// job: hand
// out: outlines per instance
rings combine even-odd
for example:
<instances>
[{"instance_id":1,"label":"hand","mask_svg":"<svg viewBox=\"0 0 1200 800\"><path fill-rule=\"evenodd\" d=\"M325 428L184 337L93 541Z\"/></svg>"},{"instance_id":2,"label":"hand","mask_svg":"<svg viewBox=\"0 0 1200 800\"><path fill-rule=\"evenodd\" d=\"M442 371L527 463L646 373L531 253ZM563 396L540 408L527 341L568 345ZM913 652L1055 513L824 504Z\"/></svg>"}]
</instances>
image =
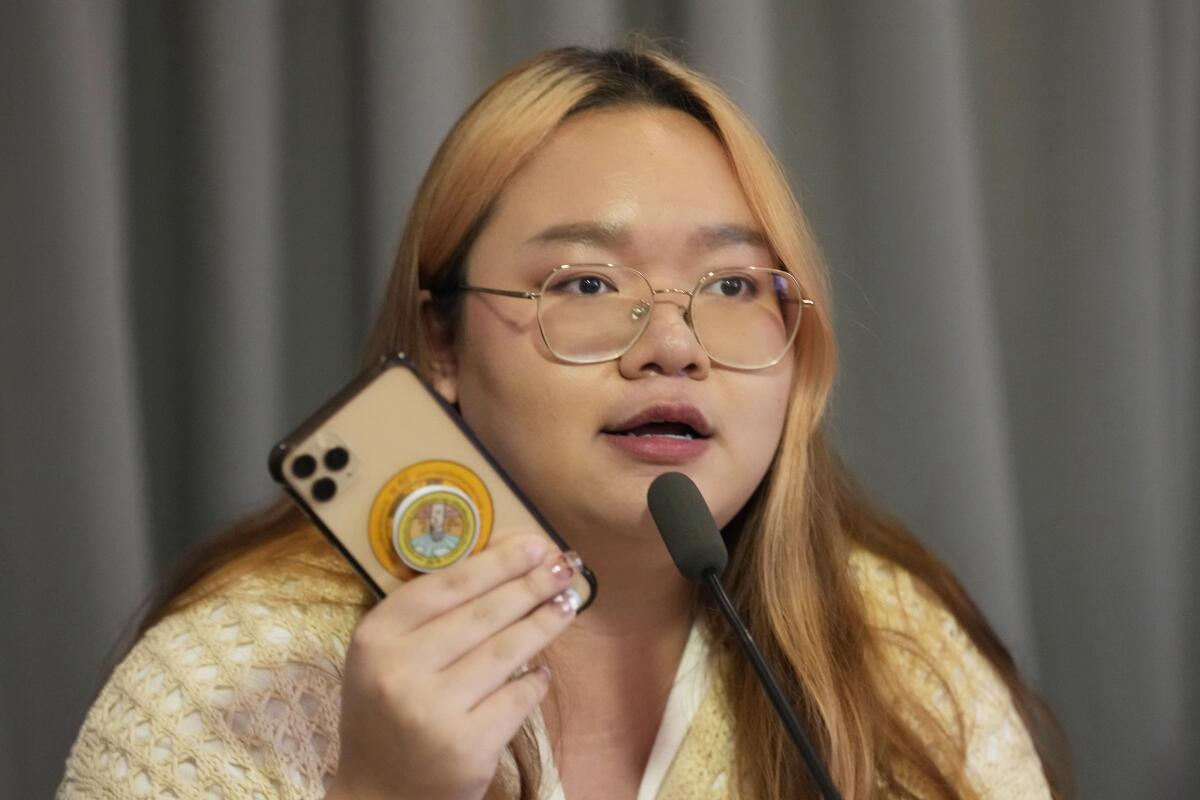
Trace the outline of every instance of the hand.
<instances>
[{"instance_id":1,"label":"hand","mask_svg":"<svg viewBox=\"0 0 1200 800\"><path fill-rule=\"evenodd\" d=\"M353 634L347 655L342 697L340 769L326 798L419 798L431 800L475 800L483 796L494 775L504 748L545 695L551 678L543 667L511 680L513 673L549 645L574 619L576 609L569 594L563 594L579 564L573 555L563 555L541 536L515 536L441 572L423 575L402 585L363 617Z\"/></svg>"}]
</instances>

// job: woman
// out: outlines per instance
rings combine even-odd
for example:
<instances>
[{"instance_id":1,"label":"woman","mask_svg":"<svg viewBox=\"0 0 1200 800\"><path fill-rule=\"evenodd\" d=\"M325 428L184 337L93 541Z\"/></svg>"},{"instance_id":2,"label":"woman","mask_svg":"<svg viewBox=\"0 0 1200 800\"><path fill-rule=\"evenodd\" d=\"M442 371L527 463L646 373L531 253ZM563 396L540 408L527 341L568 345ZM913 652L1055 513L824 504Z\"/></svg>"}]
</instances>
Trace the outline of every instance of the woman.
<instances>
[{"instance_id":1,"label":"woman","mask_svg":"<svg viewBox=\"0 0 1200 800\"><path fill-rule=\"evenodd\" d=\"M286 502L235 526L179 573L91 711L70 758L59 796L292 797L533 798L541 790L562 797L813 797L814 784L715 611L676 572L646 511L646 487L662 471L685 471L701 488L732 552L726 583L845 797L1039 797L1062 791L1043 739L1053 726L995 635L949 572L899 524L869 507L823 440L822 417L835 371L829 292L815 244L779 168L743 114L711 83L663 54L639 48L599 52L570 47L536 57L499 80L468 110L443 143L416 197L364 365L391 351L406 351L600 579L597 602L579 619L560 591L577 565L527 537L515 537L441 573L420 577L375 606L318 534ZM644 326L550 324L545 303L617 291L642 292ZM786 336L752 336L717 309L736 302L760 303Z\"/></svg>"}]
</instances>

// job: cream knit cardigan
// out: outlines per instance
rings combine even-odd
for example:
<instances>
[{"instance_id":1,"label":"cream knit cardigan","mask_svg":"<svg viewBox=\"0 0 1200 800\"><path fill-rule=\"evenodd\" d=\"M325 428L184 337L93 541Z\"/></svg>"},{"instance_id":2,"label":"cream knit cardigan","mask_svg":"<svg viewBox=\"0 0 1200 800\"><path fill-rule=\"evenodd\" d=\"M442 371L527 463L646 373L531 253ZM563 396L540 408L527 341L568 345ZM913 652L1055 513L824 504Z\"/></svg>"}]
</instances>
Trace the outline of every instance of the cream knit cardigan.
<instances>
[{"instance_id":1,"label":"cream knit cardigan","mask_svg":"<svg viewBox=\"0 0 1200 800\"><path fill-rule=\"evenodd\" d=\"M361 589L315 571L275 564L244 577L218 593L163 620L144 635L112 675L88 713L68 759L58 797L62 800L81 798L272 799L320 798L337 767L340 682L349 636L363 612ZM871 624L903 633L926 653L923 659L901 646L891 653L896 669L952 731L959 725L947 688L960 705L967 749L967 776L976 792L987 798L1040 798L1049 796L1040 763L1006 688L947 611L917 589L909 574L868 554L856 553L849 566L867 601ZM733 797L729 777L733 757L731 715L714 680L657 794L660 800L722 799ZM332 552L311 565L339 572L345 570ZM939 665L940 678L931 671L930 663Z\"/></svg>"}]
</instances>

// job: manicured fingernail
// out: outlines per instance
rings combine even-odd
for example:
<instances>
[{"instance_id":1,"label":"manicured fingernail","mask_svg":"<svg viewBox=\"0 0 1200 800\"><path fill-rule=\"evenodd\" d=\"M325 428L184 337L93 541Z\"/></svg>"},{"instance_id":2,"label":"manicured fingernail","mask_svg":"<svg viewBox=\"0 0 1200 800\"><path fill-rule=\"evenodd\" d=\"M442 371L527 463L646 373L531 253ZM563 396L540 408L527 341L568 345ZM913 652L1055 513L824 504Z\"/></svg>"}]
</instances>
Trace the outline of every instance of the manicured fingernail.
<instances>
[{"instance_id":1,"label":"manicured fingernail","mask_svg":"<svg viewBox=\"0 0 1200 800\"><path fill-rule=\"evenodd\" d=\"M582 563L577 554L569 551L558 555L550 564L548 568L550 573L555 579L562 580L567 580L582 569Z\"/></svg>"},{"instance_id":2,"label":"manicured fingernail","mask_svg":"<svg viewBox=\"0 0 1200 800\"><path fill-rule=\"evenodd\" d=\"M550 602L557 612L565 617L569 617L575 614L582 604L581 596L573 588L568 588L553 597Z\"/></svg>"}]
</instances>

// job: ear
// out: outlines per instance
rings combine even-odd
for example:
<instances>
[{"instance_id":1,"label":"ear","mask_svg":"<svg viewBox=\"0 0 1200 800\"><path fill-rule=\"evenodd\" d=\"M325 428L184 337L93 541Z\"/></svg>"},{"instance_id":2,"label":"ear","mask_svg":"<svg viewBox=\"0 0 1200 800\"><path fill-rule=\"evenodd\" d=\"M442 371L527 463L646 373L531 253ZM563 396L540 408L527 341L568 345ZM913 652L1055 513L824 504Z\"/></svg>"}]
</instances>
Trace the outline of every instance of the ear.
<instances>
[{"instance_id":1,"label":"ear","mask_svg":"<svg viewBox=\"0 0 1200 800\"><path fill-rule=\"evenodd\" d=\"M437 392L451 405L457 405L458 381L457 359L454 350L453 333L447 321L439 317L435 311L430 291L423 289L418 292L419 312L422 330L429 349L430 366L432 370L431 381Z\"/></svg>"}]
</instances>

